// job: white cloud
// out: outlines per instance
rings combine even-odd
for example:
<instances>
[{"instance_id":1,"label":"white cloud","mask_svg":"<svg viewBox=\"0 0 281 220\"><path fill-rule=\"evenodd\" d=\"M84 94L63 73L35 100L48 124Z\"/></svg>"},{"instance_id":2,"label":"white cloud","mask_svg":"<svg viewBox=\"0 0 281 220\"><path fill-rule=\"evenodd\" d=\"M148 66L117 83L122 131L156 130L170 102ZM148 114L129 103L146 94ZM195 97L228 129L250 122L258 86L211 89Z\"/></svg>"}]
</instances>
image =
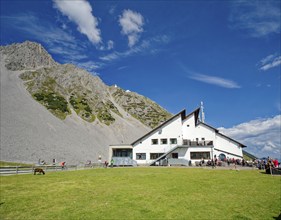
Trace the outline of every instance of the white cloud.
<instances>
[{"instance_id":1,"label":"white cloud","mask_svg":"<svg viewBox=\"0 0 281 220\"><path fill-rule=\"evenodd\" d=\"M203 74L193 73L187 77L199 81L209 84L211 84L222 87L227 88L233 89L234 88L241 88L237 83L231 80L226 79L214 76L205 75Z\"/></svg>"},{"instance_id":2,"label":"white cloud","mask_svg":"<svg viewBox=\"0 0 281 220\"><path fill-rule=\"evenodd\" d=\"M270 55L269 55L261 60L258 65L259 65L259 69L265 71L278 66L281 65L281 56L276 54L272 54Z\"/></svg>"},{"instance_id":3,"label":"white cloud","mask_svg":"<svg viewBox=\"0 0 281 220\"><path fill-rule=\"evenodd\" d=\"M88 58L85 52L87 48L86 44L75 38L71 34L67 32L67 29L63 30L57 27L55 27L51 24L45 21L38 20L38 17L32 14L28 13L29 14L20 14L12 16L6 16L1 18L4 19L9 23L10 27L14 28L18 33L22 35L26 35L31 40L35 40L42 43L50 53L60 55L61 59L57 61L64 63L72 63L76 64ZM92 71L89 65L86 69Z\"/></svg>"},{"instance_id":4,"label":"white cloud","mask_svg":"<svg viewBox=\"0 0 281 220\"><path fill-rule=\"evenodd\" d=\"M37 17L32 14L28 13L29 14L20 14L12 16L3 16L2 18L8 21L9 25L14 28L18 30L22 31L28 34L37 39L40 39L45 42L48 43L52 42L53 43L57 43L68 46L72 45L72 42L75 42L75 38L71 35L69 34L65 31L55 27L47 23L43 23L39 21Z\"/></svg>"},{"instance_id":5,"label":"white cloud","mask_svg":"<svg viewBox=\"0 0 281 220\"><path fill-rule=\"evenodd\" d=\"M245 123L240 124L231 128L218 128L220 132L225 134L233 138L246 145L248 147L245 150L259 157L268 156L275 158L281 158L281 114L271 118L266 118L253 120Z\"/></svg>"},{"instance_id":6,"label":"white cloud","mask_svg":"<svg viewBox=\"0 0 281 220\"><path fill-rule=\"evenodd\" d=\"M116 9L116 5L112 5L114 6L111 6L109 10L109 14L113 15L114 14Z\"/></svg>"},{"instance_id":7,"label":"white cloud","mask_svg":"<svg viewBox=\"0 0 281 220\"><path fill-rule=\"evenodd\" d=\"M82 62L78 61L80 62L71 62L80 68L84 69L93 74L94 75L99 75L96 71L96 70L101 68L103 65L102 63L91 61Z\"/></svg>"},{"instance_id":8,"label":"white cloud","mask_svg":"<svg viewBox=\"0 0 281 220\"><path fill-rule=\"evenodd\" d=\"M110 39L107 43L107 49L110 50L114 48L114 42L111 40Z\"/></svg>"},{"instance_id":9,"label":"white cloud","mask_svg":"<svg viewBox=\"0 0 281 220\"><path fill-rule=\"evenodd\" d=\"M119 17L119 23L122 28L121 34L127 35L129 43L128 42L129 47L132 47L133 46L138 42L140 33L144 32L143 31L144 19L142 15L140 13L132 11L133 10L127 9L129 10L124 10L122 16Z\"/></svg>"},{"instance_id":10,"label":"white cloud","mask_svg":"<svg viewBox=\"0 0 281 220\"><path fill-rule=\"evenodd\" d=\"M247 32L251 37L263 37L275 33L280 33L280 25L281 21L280 19L281 15L280 6L280 1L269 0L265 1L236 1L232 2L231 13L230 18L231 26L229 27L239 30L243 30Z\"/></svg>"},{"instance_id":11,"label":"white cloud","mask_svg":"<svg viewBox=\"0 0 281 220\"><path fill-rule=\"evenodd\" d=\"M109 54L99 57L100 60L107 61L111 61L116 60L130 56L135 55L133 54L147 53L148 50L156 45L167 44L169 41L169 37L165 35L161 36L159 36L152 38L151 39L142 41L143 42L139 45L129 49L129 50L123 52L119 52L115 51ZM154 50L150 50L149 52L151 53L155 53Z\"/></svg>"},{"instance_id":12,"label":"white cloud","mask_svg":"<svg viewBox=\"0 0 281 220\"><path fill-rule=\"evenodd\" d=\"M53 0L54 4L54 7L58 9L61 13L68 17L69 19L78 25L78 31L87 36L87 37L94 45L101 43L102 40L101 37L100 29L97 28L98 24L97 18L93 16L92 12L92 8L90 4L85 0L76 1L64 0Z\"/></svg>"},{"instance_id":13,"label":"white cloud","mask_svg":"<svg viewBox=\"0 0 281 220\"><path fill-rule=\"evenodd\" d=\"M80 60L88 58L89 57L81 52L83 51L77 51L77 50L65 47L58 46L54 46L50 48L49 47L48 51L54 54L56 54L63 55L65 59L63 59L67 62L75 60Z\"/></svg>"}]
</instances>

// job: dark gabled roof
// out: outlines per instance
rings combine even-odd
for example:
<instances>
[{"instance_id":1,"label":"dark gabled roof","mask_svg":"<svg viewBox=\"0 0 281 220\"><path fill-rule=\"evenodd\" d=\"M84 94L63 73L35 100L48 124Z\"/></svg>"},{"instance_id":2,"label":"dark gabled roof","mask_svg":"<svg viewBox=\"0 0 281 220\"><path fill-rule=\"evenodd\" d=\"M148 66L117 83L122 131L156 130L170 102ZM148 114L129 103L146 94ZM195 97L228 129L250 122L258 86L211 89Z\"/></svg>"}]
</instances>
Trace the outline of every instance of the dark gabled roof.
<instances>
[{"instance_id":1,"label":"dark gabled roof","mask_svg":"<svg viewBox=\"0 0 281 220\"><path fill-rule=\"evenodd\" d=\"M219 132L219 130L205 123L201 122L198 123L208 127L216 132L217 134L222 136L238 144L243 148L246 147L246 146L239 142L223 134Z\"/></svg>"},{"instance_id":2,"label":"dark gabled roof","mask_svg":"<svg viewBox=\"0 0 281 220\"><path fill-rule=\"evenodd\" d=\"M131 144L132 145L133 145L147 136L151 134L166 124L171 121L175 118L179 116L180 114L182 119L182 121L185 117L186 111L185 109L181 111L180 112L173 116L169 119L153 129L149 132L147 133L143 136L138 139Z\"/></svg>"},{"instance_id":3,"label":"dark gabled roof","mask_svg":"<svg viewBox=\"0 0 281 220\"><path fill-rule=\"evenodd\" d=\"M200 107L196 109L192 112L186 116L185 115L185 119L194 114L195 114L195 127L199 121L199 119L198 121L200 111Z\"/></svg>"},{"instance_id":4,"label":"dark gabled roof","mask_svg":"<svg viewBox=\"0 0 281 220\"><path fill-rule=\"evenodd\" d=\"M208 127L213 130L217 133L219 132L219 130L205 123L201 122L197 123L200 124L202 124L207 127Z\"/></svg>"}]
</instances>

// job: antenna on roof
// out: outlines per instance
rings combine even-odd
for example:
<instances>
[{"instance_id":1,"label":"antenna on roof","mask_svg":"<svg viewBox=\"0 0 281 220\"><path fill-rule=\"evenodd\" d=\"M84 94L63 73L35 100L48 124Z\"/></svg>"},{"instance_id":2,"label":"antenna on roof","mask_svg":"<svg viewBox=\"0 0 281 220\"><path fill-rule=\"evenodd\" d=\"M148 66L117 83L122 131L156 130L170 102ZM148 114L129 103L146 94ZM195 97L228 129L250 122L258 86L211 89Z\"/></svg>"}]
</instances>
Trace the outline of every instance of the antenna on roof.
<instances>
[{"instance_id":1,"label":"antenna on roof","mask_svg":"<svg viewBox=\"0 0 281 220\"><path fill-rule=\"evenodd\" d=\"M205 120L205 115L204 110L203 101L201 101L201 108L200 106L201 110L201 120L204 124Z\"/></svg>"}]
</instances>

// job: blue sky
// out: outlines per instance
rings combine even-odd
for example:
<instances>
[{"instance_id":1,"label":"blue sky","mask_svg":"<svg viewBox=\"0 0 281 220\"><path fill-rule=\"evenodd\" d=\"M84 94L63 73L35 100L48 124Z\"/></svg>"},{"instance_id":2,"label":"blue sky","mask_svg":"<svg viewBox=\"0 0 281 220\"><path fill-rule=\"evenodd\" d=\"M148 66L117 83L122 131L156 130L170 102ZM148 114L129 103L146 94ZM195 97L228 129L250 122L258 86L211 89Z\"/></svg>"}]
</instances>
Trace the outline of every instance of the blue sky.
<instances>
[{"instance_id":1,"label":"blue sky","mask_svg":"<svg viewBox=\"0 0 281 220\"><path fill-rule=\"evenodd\" d=\"M172 113L176 113L185 108L189 112L198 107L201 101L204 102L206 122L248 145L250 153L280 155L280 109L281 60L280 49L280 1L90 1L57 1L1 0L1 45L28 40L41 43L58 63L73 63L100 77L108 85L116 84L124 89L133 91L148 97Z\"/></svg>"}]
</instances>

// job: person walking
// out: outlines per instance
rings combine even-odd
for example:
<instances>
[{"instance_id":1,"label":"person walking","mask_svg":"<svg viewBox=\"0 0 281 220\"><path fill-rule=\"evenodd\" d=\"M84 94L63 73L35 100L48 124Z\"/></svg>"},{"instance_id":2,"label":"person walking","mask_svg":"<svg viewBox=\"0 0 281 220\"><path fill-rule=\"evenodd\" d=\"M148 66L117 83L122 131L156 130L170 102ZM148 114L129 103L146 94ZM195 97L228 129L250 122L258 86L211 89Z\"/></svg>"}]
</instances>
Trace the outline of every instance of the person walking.
<instances>
[{"instance_id":1,"label":"person walking","mask_svg":"<svg viewBox=\"0 0 281 220\"><path fill-rule=\"evenodd\" d=\"M114 161L112 157L111 162L111 168L113 168Z\"/></svg>"}]
</instances>

